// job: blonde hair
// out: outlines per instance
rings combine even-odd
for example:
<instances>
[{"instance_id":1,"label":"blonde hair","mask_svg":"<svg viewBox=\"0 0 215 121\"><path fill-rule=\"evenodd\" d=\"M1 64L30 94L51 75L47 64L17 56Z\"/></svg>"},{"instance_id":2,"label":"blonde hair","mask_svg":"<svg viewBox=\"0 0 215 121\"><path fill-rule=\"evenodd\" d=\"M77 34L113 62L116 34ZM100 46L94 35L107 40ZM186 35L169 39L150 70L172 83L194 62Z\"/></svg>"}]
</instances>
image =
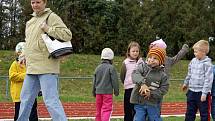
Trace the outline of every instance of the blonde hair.
<instances>
[{"instance_id":1,"label":"blonde hair","mask_svg":"<svg viewBox=\"0 0 215 121\"><path fill-rule=\"evenodd\" d=\"M205 52L207 55L209 51L209 42L205 40L200 40L194 44L192 48L195 49Z\"/></svg>"},{"instance_id":2,"label":"blonde hair","mask_svg":"<svg viewBox=\"0 0 215 121\"><path fill-rule=\"evenodd\" d=\"M126 54L126 57L130 57L130 49L133 47L138 47L139 51L139 56L138 54L137 61L140 57L140 51L141 53L140 48L140 46L137 42L133 41L131 41L128 46Z\"/></svg>"}]
</instances>

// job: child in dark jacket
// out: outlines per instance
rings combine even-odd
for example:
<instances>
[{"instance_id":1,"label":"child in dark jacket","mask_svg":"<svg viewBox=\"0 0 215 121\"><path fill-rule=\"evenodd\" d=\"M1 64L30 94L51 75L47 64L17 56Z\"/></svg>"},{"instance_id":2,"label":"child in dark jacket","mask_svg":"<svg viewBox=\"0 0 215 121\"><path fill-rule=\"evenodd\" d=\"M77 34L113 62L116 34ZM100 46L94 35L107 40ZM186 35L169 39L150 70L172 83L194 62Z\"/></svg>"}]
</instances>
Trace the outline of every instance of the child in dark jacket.
<instances>
[{"instance_id":1,"label":"child in dark jacket","mask_svg":"<svg viewBox=\"0 0 215 121\"><path fill-rule=\"evenodd\" d=\"M102 61L100 65L99 64L95 70L95 72L93 78L93 88L92 92L94 97L95 95L96 99L96 121L108 121L110 120L113 104L113 93L114 91L114 95L117 96L119 95L119 88L117 72L113 65L112 66L112 61L114 57L114 55L113 51L109 48L105 48L102 50L101 57Z\"/></svg>"},{"instance_id":2,"label":"child in dark jacket","mask_svg":"<svg viewBox=\"0 0 215 121\"><path fill-rule=\"evenodd\" d=\"M163 65L164 65L164 70L168 77L169 80L170 78L170 70L172 66L179 62L179 60L181 60L186 54L186 52L187 54L189 50L189 46L186 44L184 44L181 49L175 56L171 57L167 56L165 57L165 61ZM165 42L161 39L154 41L150 44L149 48L161 48L165 50L166 50L167 46ZM160 112L161 114L161 106L162 100L161 98L161 102L159 106Z\"/></svg>"},{"instance_id":3,"label":"child in dark jacket","mask_svg":"<svg viewBox=\"0 0 215 121\"><path fill-rule=\"evenodd\" d=\"M134 120L135 121L145 121L146 119L145 115L148 115L149 121L162 121L161 117L160 116L159 105L163 97L167 92L169 88L169 83L168 78L164 70L161 66L165 61L165 59L166 53L164 49L158 48L151 48L148 53L145 64L144 62L138 65L137 69L133 71L132 75L132 79L135 84L136 84L132 91L130 102L134 104L135 113Z\"/></svg>"},{"instance_id":4,"label":"child in dark jacket","mask_svg":"<svg viewBox=\"0 0 215 121\"><path fill-rule=\"evenodd\" d=\"M179 52L173 57L166 56L165 59L164 65L164 69L169 79L170 77L170 71L171 67L177 63L181 59L186 55L186 52L187 54L189 50L189 46L186 44L184 44ZM149 47L150 48L155 48L153 47L158 48L156 47L161 48L166 50L167 46L165 42L161 39L160 39L158 40L157 40L151 43Z\"/></svg>"}]
</instances>

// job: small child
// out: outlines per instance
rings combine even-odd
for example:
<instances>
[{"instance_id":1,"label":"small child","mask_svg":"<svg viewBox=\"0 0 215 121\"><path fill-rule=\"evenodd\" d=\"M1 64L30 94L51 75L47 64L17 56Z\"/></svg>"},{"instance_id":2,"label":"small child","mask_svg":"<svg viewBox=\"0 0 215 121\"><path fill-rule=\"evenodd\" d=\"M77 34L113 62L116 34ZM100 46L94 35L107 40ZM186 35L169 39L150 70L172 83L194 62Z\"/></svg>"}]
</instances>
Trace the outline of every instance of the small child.
<instances>
[{"instance_id":1,"label":"small child","mask_svg":"<svg viewBox=\"0 0 215 121\"><path fill-rule=\"evenodd\" d=\"M15 104L15 108L14 121L16 121L17 120L19 115L20 101L20 94L22 87L24 79L26 74L26 70L25 63L24 63L20 65L19 62L19 57L22 53L24 48L25 42L19 42L16 46L15 50L16 52L17 57L15 61L11 64L9 71L9 79L11 83L10 86L10 91L12 99ZM37 108L37 101L36 99L33 105L29 119L29 121L38 121Z\"/></svg>"},{"instance_id":2,"label":"small child","mask_svg":"<svg viewBox=\"0 0 215 121\"><path fill-rule=\"evenodd\" d=\"M131 74L135 68L136 68L139 63L143 62L142 58L140 56L140 47L138 43L133 41L128 46L127 52L126 54L126 58L123 62L120 75L120 78L124 86L125 91L124 92L124 121L133 121L133 118L135 113L134 109L134 105L130 103L130 98L133 87L134 89L135 83L134 85L131 76Z\"/></svg>"},{"instance_id":3,"label":"small child","mask_svg":"<svg viewBox=\"0 0 215 121\"><path fill-rule=\"evenodd\" d=\"M134 104L134 108L136 112L134 117L134 121L145 121L146 119L146 114L148 115L149 121L162 121L162 118L160 117L159 104L164 95L168 92L169 86L169 82L166 74L163 69L162 65L164 64L165 60L166 53L164 49L158 48L151 48L148 53L146 60L146 62L138 65L137 69L133 71L132 76L133 83L135 83L136 84L132 91L130 102Z\"/></svg>"},{"instance_id":4,"label":"small child","mask_svg":"<svg viewBox=\"0 0 215 121\"><path fill-rule=\"evenodd\" d=\"M96 97L96 121L110 121L111 113L112 113L113 101L113 93L114 91L114 95L117 96L119 95L119 88L117 72L113 65L112 66L112 61L114 57L114 55L113 51L109 48L105 48L102 50L101 57L101 64L96 67L93 77L93 88L92 92L94 97Z\"/></svg>"},{"instance_id":5,"label":"small child","mask_svg":"<svg viewBox=\"0 0 215 121\"><path fill-rule=\"evenodd\" d=\"M189 50L189 46L186 44L184 44L179 52L173 57L166 56L165 59L164 66L165 72L167 73L168 79L170 76L170 70L173 65L177 63L180 59L184 57L185 55ZM155 48L153 47L158 48L156 47L161 48L166 50L167 46L165 42L161 39L160 39L158 40L157 40L151 43L149 47L150 48Z\"/></svg>"},{"instance_id":6,"label":"small child","mask_svg":"<svg viewBox=\"0 0 215 121\"><path fill-rule=\"evenodd\" d=\"M193 58L189 64L188 69L188 73L185 79L184 83L182 87L183 91L185 91L188 87L187 95L186 93L187 99L187 109L185 117L185 121L195 121L197 110L199 109L201 120L202 121L206 121L210 120L209 101L208 99L210 94L209 94L211 90L213 79L213 66L211 60L207 55L209 51L209 45L208 41L204 40L201 40L194 44L193 48L195 57Z\"/></svg>"},{"instance_id":7,"label":"small child","mask_svg":"<svg viewBox=\"0 0 215 121\"><path fill-rule=\"evenodd\" d=\"M186 44L184 44L179 52L173 57L166 56L165 59L165 61L163 65L161 66L164 66L164 70L168 77L169 80L170 77L170 71L171 67L177 63L178 61L179 63L179 60L185 56L185 55L189 50L189 46ZM161 39L154 41L150 44L149 49L152 48L161 48L165 50L166 50L167 46L165 42ZM159 106L160 112L161 114L161 104L163 99L162 98Z\"/></svg>"}]
</instances>

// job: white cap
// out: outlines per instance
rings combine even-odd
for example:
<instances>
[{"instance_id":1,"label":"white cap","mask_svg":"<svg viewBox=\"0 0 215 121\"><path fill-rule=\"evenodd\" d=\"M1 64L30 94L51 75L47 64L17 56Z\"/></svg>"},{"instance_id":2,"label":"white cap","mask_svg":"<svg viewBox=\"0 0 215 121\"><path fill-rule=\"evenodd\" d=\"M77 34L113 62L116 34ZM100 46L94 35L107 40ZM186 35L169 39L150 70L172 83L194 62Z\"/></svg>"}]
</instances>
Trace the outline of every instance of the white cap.
<instances>
[{"instance_id":1,"label":"white cap","mask_svg":"<svg viewBox=\"0 0 215 121\"><path fill-rule=\"evenodd\" d=\"M101 55L101 59L105 59L112 60L114 57L114 52L109 48L104 48L102 51Z\"/></svg>"},{"instance_id":2,"label":"white cap","mask_svg":"<svg viewBox=\"0 0 215 121\"><path fill-rule=\"evenodd\" d=\"M15 49L16 53L21 52L23 52L25 44L25 42L20 42L16 45Z\"/></svg>"}]
</instances>

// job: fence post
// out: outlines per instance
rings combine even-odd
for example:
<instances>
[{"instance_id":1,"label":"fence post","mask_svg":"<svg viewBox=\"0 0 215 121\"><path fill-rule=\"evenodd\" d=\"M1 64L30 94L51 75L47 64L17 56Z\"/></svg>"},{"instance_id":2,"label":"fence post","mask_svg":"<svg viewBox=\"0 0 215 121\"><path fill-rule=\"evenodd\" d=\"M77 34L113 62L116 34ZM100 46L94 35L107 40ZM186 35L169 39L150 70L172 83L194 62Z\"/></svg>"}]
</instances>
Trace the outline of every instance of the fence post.
<instances>
[{"instance_id":1,"label":"fence post","mask_svg":"<svg viewBox=\"0 0 215 121\"><path fill-rule=\"evenodd\" d=\"M9 78L8 77L4 77L6 78L6 99L9 99Z\"/></svg>"},{"instance_id":2,"label":"fence post","mask_svg":"<svg viewBox=\"0 0 215 121\"><path fill-rule=\"evenodd\" d=\"M59 95L60 93L60 77L58 76L57 83L57 87Z\"/></svg>"}]
</instances>

